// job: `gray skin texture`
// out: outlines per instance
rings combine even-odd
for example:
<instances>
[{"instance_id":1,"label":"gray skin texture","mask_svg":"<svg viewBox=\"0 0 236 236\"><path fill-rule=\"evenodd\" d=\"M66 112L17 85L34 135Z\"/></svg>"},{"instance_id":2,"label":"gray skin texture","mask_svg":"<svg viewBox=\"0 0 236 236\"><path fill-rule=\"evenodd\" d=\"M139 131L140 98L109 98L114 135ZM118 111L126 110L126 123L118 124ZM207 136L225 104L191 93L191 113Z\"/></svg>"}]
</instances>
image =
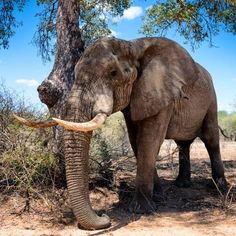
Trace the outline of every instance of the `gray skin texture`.
<instances>
[{"instance_id":1,"label":"gray skin texture","mask_svg":"<svg viewBox=\"0 0 236 236\"><path fill-rule=\"evenodd\" d=\"M91 120L97 113L104 113L108 115L118 111L123 112L127 125L131 144L137 159L136 191L131 207L137 212L144 212L149 213L155 211L155 206L153 199L155 189L160 189L160 182L155 167L155 158L159 151L164 139L174 139L179 146L179 174L175 182L176 186L185 187L190 186L190 170L189 149L192 142L196 137L200 137L204 143L210 156L213 178L218 185L220 189L227 189L227 184L224 174L224 170L220 155L216 97L211 78L208 72L193 60L186 50L173 41L165 38L143 38L132 41L126 41L113 38L105 38L97 41L86 50L75 67L75 81L66 103L63 119L68 121L81 122ZM88 183L89 173L88 160L89 146L92 132L80 132L64 131L64 138L67 181L69 194L73 210L80 226L87 229L99 229L111 226L107 215L99 216L92 210L89 198Z\"/></svg>"}]
</instances>

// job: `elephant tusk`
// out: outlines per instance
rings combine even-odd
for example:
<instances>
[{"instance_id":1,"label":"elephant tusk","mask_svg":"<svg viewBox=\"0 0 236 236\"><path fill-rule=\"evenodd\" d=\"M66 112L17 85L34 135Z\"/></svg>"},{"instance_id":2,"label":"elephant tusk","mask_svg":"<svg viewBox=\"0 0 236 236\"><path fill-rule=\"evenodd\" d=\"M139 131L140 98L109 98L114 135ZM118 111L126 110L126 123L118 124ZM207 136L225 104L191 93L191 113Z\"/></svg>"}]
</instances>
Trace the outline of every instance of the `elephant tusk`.
<instances>
[{"instance_id":1,"label":"elephant tusk","mask_svg":"<svg viewBox=\"0 0 236 236\"><path fill-rule=\"evenodd\" d=\"M102 125L105 121L107 117L108 116L104 113L100 113L96 115L91 121L80 123L73 122L61 120L62 119L52 118L56 123L57 121L58 125L63 126L65 129L78 132L79 131L87 132L90 131L94 130L102 126Z\"/></svg>"},{"instance_id":2,"label":"elephant tusk","mask_svg":"<svg viewBox=\"0 0 236 236\"><path fill-rule=\"evenodd\" d=\"M46 128L54 126L58 125L57 124L57 122L52 120L52 119L47 120L43 121L31 121L18 116L14 114L13 113L14 118L21 124L31 127L36 128Z\"/></svg>"}]
</instances>

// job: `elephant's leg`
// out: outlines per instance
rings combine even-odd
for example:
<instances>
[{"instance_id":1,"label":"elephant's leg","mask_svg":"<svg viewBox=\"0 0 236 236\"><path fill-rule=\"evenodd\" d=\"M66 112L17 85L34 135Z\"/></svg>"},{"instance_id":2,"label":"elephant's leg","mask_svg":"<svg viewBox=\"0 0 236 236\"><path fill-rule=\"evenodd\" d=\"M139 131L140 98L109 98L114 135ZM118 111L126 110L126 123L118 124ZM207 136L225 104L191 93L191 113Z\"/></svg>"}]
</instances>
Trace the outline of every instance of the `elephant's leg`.
<instances>
[{"instance_id":1,"label":"elephant's leg","mask_svg":"<svg viewBox=\"0 0 236 236\"><path fill-rule=\"evenodd\" d=\"M224 167L221 158L219 140L219 131L218 126L217 117L214 112L210 109L207 114L204 120L201 138L205 145L209 155L211 163L212 172L212 176L219 189L224 193L228 191L227 182L224 173Z\"/></svg>"},{"instance_id":2,"label":"elephant's leg","mask_svg":"<svg viewBox=\"0 0 236 236\"><path fill-rule=\"evenodd\" d=\"M132 207L135 212L142 213L150 213L155 211L156 207L153 201L154 178L156 178L156 171L154 175L156 157L165 138L167 129L171 114L172 107L168 107L155 116L139 122L138 124L137 145L137 165L136 186L136 190L135 197L133 202Z\"/></svg>"},{"instance_id":3,"label":"elephant's leg","mask_svg":"<svg viewBox=\"0 0 236 236\"><path fill-rule=\"evenodd\" d=\"M191 183L191 179L190 160L190 146L193 140L189 141L176 141L177 144L179 148L179 172L178 176L175 181L174 184L179 187L190 187Z\"/></svg>"},{"instance_id":4,"label":"elephant's leg","mask_svg":"<svg viewBox=\"0 0 236 236\"><path fill-rule=\"evenodd\" d=\"M153 184L154 182L153 189L153 198L152 196L153 201L157 204L160 202L164 201L166 199L166 195L165 197L160 177L158 175L156 167L154 170L153 177Z\"/></svg>"},{"instance_id":5,"label":"elephant's leg","mask_svg":"<svg viewBox=\"0 0 236 236\"><path fill-rule=\"evenodd\" d=\"M153 177L154 189L153 189L155 193L159 194L163 194L163 190L161 185L161 181L160 178L157 173L156 167L154 167Z\"/></svg>"},{"instance_id":6,"label":"elephant's leg","mask_svg":"<svg viewBox=\"0 0 236 236\"><path fill-rule=\"evenodd\" d=\"M137 142L136 144L137 132L138 128L136 123L131 120L130 108L128 107L126 108L122 111L125 119L128 132L130 143L133 151L136 157L137 157Z\"/></svg>"},{"instance_id":7,"label":"elephant's leg","mask_svg":"<svg viewBox=\"0 0 236 236\"><path fill-rule=\"evenodd\" d=\"M136 123L131 120L130 108L128 107L122 111L125 119L129 136L130 143L134 153L137 158L137 135L138 127ZM153 177L154 183L154 192L161 193L162 193L162 189L159 176L158 176L156 168L154 167Z\"/></svg>"}]
</instances>

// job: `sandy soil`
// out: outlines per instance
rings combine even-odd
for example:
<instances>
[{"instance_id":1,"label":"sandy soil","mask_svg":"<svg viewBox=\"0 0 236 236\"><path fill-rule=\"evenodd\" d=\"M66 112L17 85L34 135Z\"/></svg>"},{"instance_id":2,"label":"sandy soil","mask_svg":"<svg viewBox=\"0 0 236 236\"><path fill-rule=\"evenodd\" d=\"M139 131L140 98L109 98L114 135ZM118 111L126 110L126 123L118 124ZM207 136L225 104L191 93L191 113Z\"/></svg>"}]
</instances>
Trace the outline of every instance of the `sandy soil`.
<instances>
[{"instance_id":1,"label":"sandy soil","mask_svg":"<svg viewBox=\"0 0 236 236\"><path fill-rule=\"evenodd\" d=\"M156 214L148 216L131 214L127 211L128 203L132 199L134 187L133 185L135 173L135 159L122 157L118 162L114 160L118 166L115 177L116 189L109 190L106 188L96 186L91 192L90 197L94 208L100 212L104 212L110 216L112 221L112 227L106 230L94 231L87 231L78 229L76 223L69 214L62 216L56 215L50 211L50 207L46 205L42 199L32 201L31 208L29 213L18 214L25 204L25 199L19 196L4 196L0 194L0 236L31 236L35 235L39 236L100 235L135 235L186 236L184 235L199 236L207 235L211 236L236 235L236 143L230 142L221 143L222 157L225 166L227 179L232 186L230 193L227 199L223 201L216 189L210 189L207 185L210 180L210 168L209 159L203 144L199 142L194 143L191 152L192 184L191 188L186 189L173 186L173 181L178 173L177 152L171 158L166 155L175 149L174 144L170 144L166 142L163 146L157 164L158 171L161 178L164 192L164 198L157 199L158 210Z\"/></svg>"}]
</instances>

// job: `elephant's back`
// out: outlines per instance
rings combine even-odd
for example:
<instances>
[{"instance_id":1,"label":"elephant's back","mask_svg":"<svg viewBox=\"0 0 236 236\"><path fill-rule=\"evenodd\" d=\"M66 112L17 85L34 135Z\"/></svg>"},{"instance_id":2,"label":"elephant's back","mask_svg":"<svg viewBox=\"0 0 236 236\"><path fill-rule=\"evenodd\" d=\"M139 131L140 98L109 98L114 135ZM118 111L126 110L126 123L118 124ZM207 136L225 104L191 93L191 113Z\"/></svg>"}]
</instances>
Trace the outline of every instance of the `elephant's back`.
<instances>
[{"instance_id":1,"label":"elephant's back","mask_svg":"<svg viewBox=\"0 0 236 236\"><path fill-rule=\"evenodd\" d=\"M174 101L174 109L167 132L166 138L170 139L181 140L188 140L193 139L199 135L201 131L202 124L206 114L211 104L214 103L216 104L216 98L214 89L211 77L209 73L201 66L197 63L198 71L199 69L198 76L199 78L192 84L190 86L183 88L183 90L185 97Z\"/></svg>"}]
</instances>

